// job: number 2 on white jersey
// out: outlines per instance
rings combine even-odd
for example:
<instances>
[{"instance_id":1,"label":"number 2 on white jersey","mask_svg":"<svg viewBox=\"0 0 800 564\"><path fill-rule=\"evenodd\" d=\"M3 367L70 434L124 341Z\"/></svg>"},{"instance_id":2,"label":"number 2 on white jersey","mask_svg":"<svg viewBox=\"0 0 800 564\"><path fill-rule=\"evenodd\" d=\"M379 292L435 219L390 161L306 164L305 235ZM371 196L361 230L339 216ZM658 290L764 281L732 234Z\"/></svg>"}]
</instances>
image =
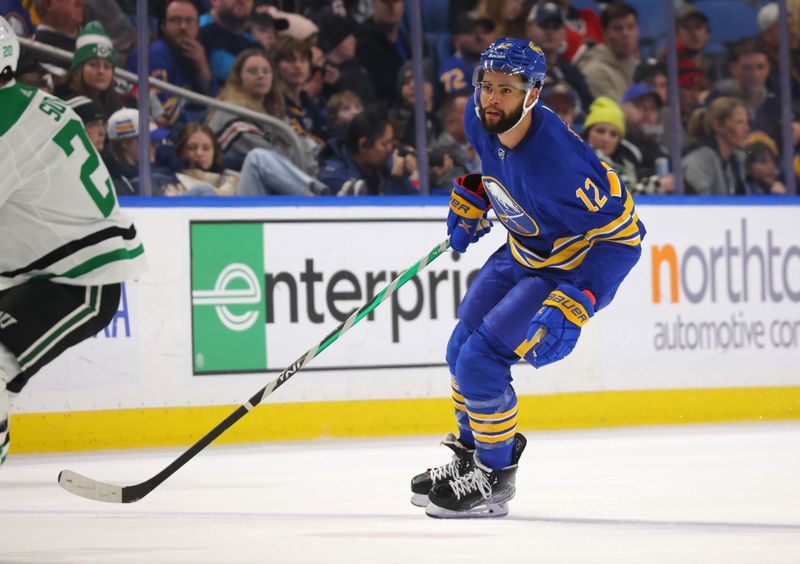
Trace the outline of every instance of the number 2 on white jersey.
<instances>
[{"instance_id":1,"label":"number 2 on white jersey","mask_svg":"<svg viewBox=\"0 0 800 564\"><path fill-rule=\"evenodd\" d=\"M80 168L80 178L81 182L93 201L104 217L108 217L116 204L114 189L108 174L101 167L100 159L89 139L81 122L72 118L52 139L65 153L69 159L77 150L79 156L85 153L86 157ZM98 176L105 190L97 186L92 178L93 175ZM95 175L97 171L102 171L101 175ZM76 137L80 142L75 143Z\"/></svg>"}]
</instances>

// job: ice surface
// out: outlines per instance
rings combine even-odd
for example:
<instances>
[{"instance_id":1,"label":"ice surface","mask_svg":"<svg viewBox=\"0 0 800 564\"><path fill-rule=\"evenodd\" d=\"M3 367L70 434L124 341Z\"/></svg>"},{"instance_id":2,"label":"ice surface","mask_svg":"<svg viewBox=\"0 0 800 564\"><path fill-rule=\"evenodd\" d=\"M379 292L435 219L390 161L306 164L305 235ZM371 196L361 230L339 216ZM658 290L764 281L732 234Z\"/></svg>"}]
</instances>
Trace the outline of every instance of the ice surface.
<instances>
[{"instance_id":1,"label":"ice surface","mask_svg":"<svg viewBox=\"0 0 800 564\"><path fill-rule=\"evenodd\" d=\"M193 562L346 563L603 563L800 563L800 423L749 424L527 433L529 441L518 475L518 491L506 519L458 521L433 520L409 503L411 476L424 468L445 462L450 452L433 437L374 440L324 440L309 442L210 447L142 501L130 505L106 504L75 497L57 487L57 472L65 468L120 485L142 482L163 468L182 451L176 449L14 456L0 469L0 562L153 563Z\"/></svg>"}]
</instances>

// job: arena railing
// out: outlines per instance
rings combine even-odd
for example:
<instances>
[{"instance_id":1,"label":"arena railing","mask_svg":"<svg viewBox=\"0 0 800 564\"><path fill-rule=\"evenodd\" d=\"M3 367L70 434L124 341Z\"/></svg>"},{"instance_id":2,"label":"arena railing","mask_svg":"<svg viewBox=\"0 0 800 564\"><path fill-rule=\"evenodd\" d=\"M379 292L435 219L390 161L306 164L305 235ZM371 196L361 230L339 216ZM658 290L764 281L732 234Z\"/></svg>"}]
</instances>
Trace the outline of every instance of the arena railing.
<instances>
[{"instance_id":1,"label":"arena railing","mask_svg":"<svg viewBox=\"0 0 800 564\"><path fill-rule=\"evenodd\" d=\"M188 101L234 114L260 124L265 124L280 129L286 136L291 146L291 152L292 160L300 164L304 168L311 164L306 156L306 152L302 148L299 137L290 125L274 117L194 92L153 77L147 77L150 86L180 97ZM71 61L73 55L71 52L33 41L29 39L20 37L20 42L25 48L40 54L44 54L67 62ZM135 84L139 84L139 75L115 66L115 76Z\"/></svg>"}]
</instances>

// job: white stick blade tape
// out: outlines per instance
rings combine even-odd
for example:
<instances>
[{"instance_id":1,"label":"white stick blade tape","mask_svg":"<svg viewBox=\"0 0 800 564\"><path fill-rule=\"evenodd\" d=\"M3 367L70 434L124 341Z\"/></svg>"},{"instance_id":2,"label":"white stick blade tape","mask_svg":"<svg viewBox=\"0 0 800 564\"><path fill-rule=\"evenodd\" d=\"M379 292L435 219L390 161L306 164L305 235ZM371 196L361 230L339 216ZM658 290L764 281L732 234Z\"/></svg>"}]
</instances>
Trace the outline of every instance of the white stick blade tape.
<instances>
[{"instance_id":1,"label":"white stick blade tape","mask_svg":"<svg viewBox=\"0 0 800 564\"><path fill-rule=\"evenodd\" d=\"M61 487L71 493L85 498L103 502L118 503L122 503L122 487L93 480L75 472L68 470L63 470L59 475L58 483Z\"/></svg>"}]
</instances>

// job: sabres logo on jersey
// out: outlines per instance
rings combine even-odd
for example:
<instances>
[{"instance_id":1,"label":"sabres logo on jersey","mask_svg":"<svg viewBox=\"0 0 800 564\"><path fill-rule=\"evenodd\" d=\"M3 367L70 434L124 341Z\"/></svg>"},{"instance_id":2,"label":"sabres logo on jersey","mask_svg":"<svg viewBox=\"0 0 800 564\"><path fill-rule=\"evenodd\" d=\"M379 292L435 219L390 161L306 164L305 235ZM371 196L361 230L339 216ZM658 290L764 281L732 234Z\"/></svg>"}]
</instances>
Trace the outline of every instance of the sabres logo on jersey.
<instances>
[{"instance_id":1,"label":"sabres logo on jersey","mask_svg":"<svg viewBox=\"0 0 800 564\"><path fill-rule=\"evenodd\" d=\"M521 205L516 202L500 181L493 177L489 176L483 176L483 184L486 191L489 196L498 219L511 231L519 235L532 237L539 235L539 225L523 209Z\"/></svg>"},{"instance_id":2,"label":"sabres logo on jersey","mask_svg":"<svg viewBox=\"0 0 800 564\"><path fill-rule=\"evenodd\" d=\"M533 51L537 53L542 54L543 52L541 48L532 41L529 44L529 48Z\"/></svg>"}]
</instances>

